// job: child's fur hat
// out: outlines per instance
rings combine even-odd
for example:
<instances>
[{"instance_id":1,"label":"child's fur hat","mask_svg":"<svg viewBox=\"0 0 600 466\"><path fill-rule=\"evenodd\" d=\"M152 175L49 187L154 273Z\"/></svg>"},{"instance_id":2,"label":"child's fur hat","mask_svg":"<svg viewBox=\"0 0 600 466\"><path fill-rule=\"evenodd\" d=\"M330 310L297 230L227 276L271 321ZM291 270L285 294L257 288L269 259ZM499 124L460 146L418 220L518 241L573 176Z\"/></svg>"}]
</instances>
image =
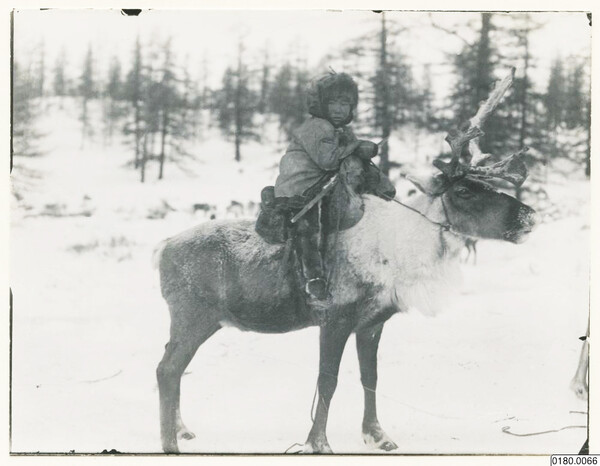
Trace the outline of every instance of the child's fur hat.
<instances>
[{"instance_id":1,"label":"child's fur hat","mask_svg":"<svg viewBox=\"0 0 600 466\"><path fill-rule=\"evenodd\" d=\"M313 79L308 86L307 95L307 107L310 114L319 118L328 119L327 108L327 104L329 100L339 94L343 94L351 99L351 110L348 120L343 123L344 125L350 123L353 118L353 114L358 102L358 87L352 77L345 73L340 73L330 72Z\"/></svg>"}]
</instances>

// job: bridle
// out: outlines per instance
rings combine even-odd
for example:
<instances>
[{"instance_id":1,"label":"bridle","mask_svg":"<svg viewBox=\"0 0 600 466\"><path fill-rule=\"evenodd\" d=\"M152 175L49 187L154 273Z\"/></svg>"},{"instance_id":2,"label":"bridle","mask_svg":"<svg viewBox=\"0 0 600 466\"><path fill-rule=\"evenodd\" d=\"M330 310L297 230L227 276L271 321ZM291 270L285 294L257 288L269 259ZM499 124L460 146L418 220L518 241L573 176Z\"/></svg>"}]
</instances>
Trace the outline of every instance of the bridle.
<instances>
[{"instance_id":1,"label":"bridle","mask_svg":"<svg viewBox=\"0 0 600 466\"><path fill-rule=\"evenodd\" d=\"M439 227L439 231L440 247L439 256L443 257L447 250L447 243L443 236L444 232L448 232L458 236L465 236L458 232L453 228L443 196L447 190L435 195L435 197L440 197L446 222L443 223L434 221L418 210L396 199L383 194L381 196L400 205L418 214L431 223Z\"/></svg>"},{"instance_id":2,"label":"bridle","mask_svg":"<svg viewBox=\"0 0 600 466\"><path fill-rule=\"evenodd\" d=\"M435 221L431 219L417 209L402 202L396 199L386 195L382 193L378 195L390 201L392 201L418 214L424 218L431 223L439 227L440 229L440 233L444 232L448 232L452 233L456 235L463 235L454 229L450 219L446 204L443 197L446 191L445 189L444 191L435 195L435 197L439 197L441 202L446 222L443 223Z\"/></svg>"}]
</instances>

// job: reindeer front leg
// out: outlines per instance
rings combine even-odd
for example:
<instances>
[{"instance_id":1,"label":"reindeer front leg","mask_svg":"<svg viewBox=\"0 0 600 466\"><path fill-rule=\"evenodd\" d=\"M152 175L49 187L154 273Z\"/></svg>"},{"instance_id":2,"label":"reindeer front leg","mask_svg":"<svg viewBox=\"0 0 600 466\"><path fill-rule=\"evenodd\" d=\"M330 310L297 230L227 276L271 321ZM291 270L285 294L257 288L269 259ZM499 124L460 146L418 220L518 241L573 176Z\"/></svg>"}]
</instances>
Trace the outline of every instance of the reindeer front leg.
<instances>
[{"instance_id":1,"label":"reindeer front leg","mask_svg":"<svg viewBox=\"0 0 600 466\"><path fill-rule=\"evenodd\" d=\"M320 334L320 362L318 382L318 402L314 422L303 449L303 453L332 453L326 435L326 427L330 402L336 388L340 363L344 348L352 329L348 323L338 321L321 327Z\"/></svg>"},{"instance_id":2,"label":"reindeer front leg","mask_svg":"<svg viewBox=\"0 0 600 466\"><path fill-rule=\"evenodd\" d=\"M357 351L358 355L365 402L362 429L363 439L368 446L382 450L389 451L397 448L397 446L387 435L380 426L377 416L376 403L377 369L377 355L378 347L383 327L383 323L375 327L371 327L357 332L356 337Z\"/></svg>"}]
</instances>

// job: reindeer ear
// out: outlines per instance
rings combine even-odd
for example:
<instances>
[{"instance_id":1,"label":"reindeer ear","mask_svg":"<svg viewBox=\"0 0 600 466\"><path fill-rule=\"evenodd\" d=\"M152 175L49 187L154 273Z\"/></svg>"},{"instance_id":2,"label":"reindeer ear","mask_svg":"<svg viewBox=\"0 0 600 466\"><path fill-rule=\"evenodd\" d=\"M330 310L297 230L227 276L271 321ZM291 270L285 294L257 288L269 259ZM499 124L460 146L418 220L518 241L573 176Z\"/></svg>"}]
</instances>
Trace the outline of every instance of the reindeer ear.
<instances>
[{"instance_id":1,"label":"reindeer ear","mask_svg":"<svg viewBox=\"0 0 600 466\"><path fill-rule=\"evenodd\" d=\"M438 174L425 177L419 177L408 175L406 175L406 179L412 183L422 192L430 196L434 196L440 194L445 191L449 184L449 179L443 174Z\"/></svg>"}]
</instances>

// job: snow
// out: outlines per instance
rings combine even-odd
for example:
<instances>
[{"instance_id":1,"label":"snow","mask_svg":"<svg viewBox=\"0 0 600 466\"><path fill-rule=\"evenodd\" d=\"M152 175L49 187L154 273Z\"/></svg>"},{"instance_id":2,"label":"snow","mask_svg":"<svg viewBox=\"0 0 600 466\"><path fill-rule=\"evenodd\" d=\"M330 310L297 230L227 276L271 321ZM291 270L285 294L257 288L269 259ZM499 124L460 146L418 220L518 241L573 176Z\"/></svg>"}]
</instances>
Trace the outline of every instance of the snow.
<instances>
[{"instance_id":1,"label":"snow","mask_svg":"<svg viewBox=\"0 0 600 466\"><path fill-rule=\"evenodd\" d=\"M22 199L13 201L11 216L11 284L13 296L12 357L12 452L28 452L160 452L158 400L155 371L168 339L169 316L151 262L152 250L160 240L208 218L191 210L194 203L214 203L218 216L235 216L227 207L232 202L258 201L261 187L273 182L282 147L268 121L266 141L244 145L241 165L233 161L233 144L222 140L216 130L208 130L184 169L167 164L165 181L155 181L157 167L149 166L149 183L139 184L136 171L125 168L131 151L118 140L104 147L99 129L94 141L86 141L82 150L75 103L67 100L63 111L52 101L42 118L47 154L39 159L15 160L14 183ZM557 220L542 224L524 245L479 241L477 264L463 264L463 285L442 314L430 319L417 312L394 316L385 326L379 352L378 410L382 426L399 447L394 453L481 453L526 454L577 453L586 438L585 428L571 428L548 434L518 437L502 432L505 426L519 435L587 424L587 403L576 398L568 387L576 368L588 314L589 270L589 183L582 179L556 179L545 188L564 214ZM179 442L182 452L282 453L295 442L303 443L311 426L310 411L318 370L318 329L313 328L281 335L263 335L224 328L201 347L182 381L182 416L197 438ZM362 392L353 338L348 343L330 413L327 436L335 453L372 453L361 440ZM39 172L39 179L23 179L24 168Z\"/></svg>"}]
</instances>

